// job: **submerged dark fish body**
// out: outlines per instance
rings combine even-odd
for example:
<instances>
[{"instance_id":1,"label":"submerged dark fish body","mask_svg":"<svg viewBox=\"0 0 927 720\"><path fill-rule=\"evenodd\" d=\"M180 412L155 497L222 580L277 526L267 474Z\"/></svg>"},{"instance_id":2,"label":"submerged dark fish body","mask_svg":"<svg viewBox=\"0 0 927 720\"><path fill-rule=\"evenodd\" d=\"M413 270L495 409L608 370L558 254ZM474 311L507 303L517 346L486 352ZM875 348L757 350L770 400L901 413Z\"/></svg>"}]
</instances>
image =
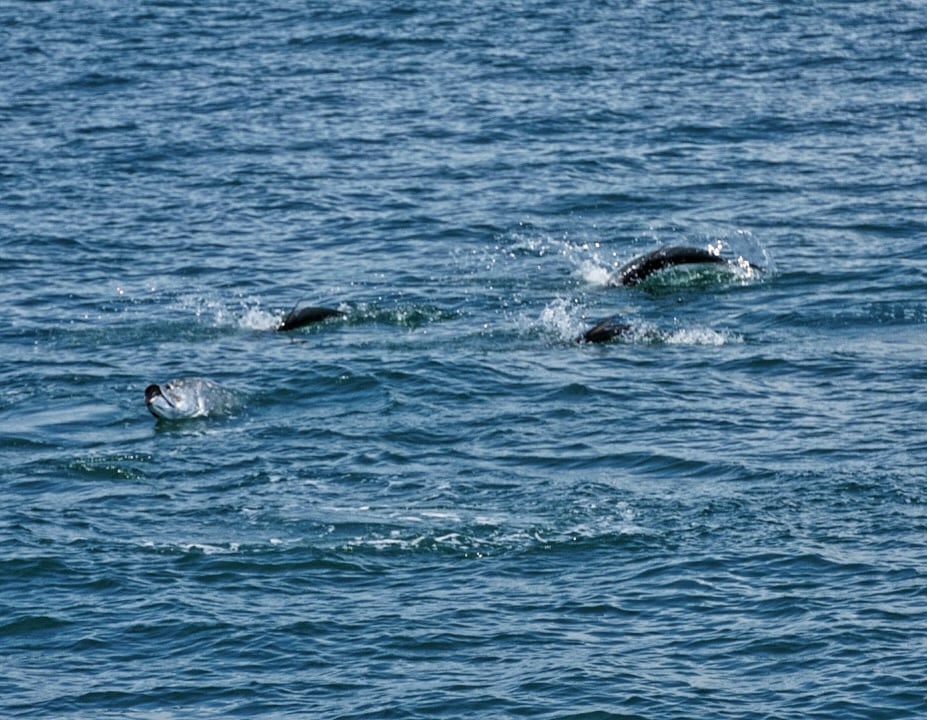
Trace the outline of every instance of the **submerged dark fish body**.
<instances>
[{"instance_id":1,"label":"submerged dark fish body","mask_svg":"<svg viewBox=\"0 0 927 720\"><path fill-rule=\"evenodd\" d=\"M301 307L295 306L284 318L275 330L282 331L287 331L297 329L307 325L317 323L332 317L344 317L345 313L336 309L314 306Z\"/></svg>"},{"instance_id":2,"label":"submerged dark fish body","mask_svg":"<svg viewBox=\"0 0 927 720\"><path fill-rule=\"evenodd\" d=\"M635 285L645 280L653 274L668 267L690 264L729 264L728 260L713 252L702 248L679 246L670 246L661 248L633 259L618 270L609 280L609 285L616 286L628 286Z\"/></svg>"}]
</instances>

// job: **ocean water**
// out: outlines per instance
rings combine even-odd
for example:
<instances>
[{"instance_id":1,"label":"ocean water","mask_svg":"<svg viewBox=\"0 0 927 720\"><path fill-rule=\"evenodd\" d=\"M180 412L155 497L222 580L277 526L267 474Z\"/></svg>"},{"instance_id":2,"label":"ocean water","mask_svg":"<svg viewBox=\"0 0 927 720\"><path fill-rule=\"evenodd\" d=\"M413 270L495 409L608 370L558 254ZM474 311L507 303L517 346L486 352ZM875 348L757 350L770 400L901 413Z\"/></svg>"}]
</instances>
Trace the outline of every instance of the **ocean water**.
<instances>
[{"instance_id":1,"label":"ocean water","mask_svg":"<svg viewBox=\"0 0 927 720\"><path fill-rule=\"evenodd\" d=\"M927 15L919 2L399 2L4 0L0 8L0 534L0 716L12 718L907 718L927 714L927 368ZM765 268L734 273L666 272L635 288L607 286L610 272L641 252L676 244L715 248ZM237 398L226 412L184 422L157 422L144 408L144 387L180 377L211 378ZM347 317L285 334L272 329L297 301L340 308ZM615 315L632 331L605 346L575 343L585 327Z\"/></svg>"}]
</instances>

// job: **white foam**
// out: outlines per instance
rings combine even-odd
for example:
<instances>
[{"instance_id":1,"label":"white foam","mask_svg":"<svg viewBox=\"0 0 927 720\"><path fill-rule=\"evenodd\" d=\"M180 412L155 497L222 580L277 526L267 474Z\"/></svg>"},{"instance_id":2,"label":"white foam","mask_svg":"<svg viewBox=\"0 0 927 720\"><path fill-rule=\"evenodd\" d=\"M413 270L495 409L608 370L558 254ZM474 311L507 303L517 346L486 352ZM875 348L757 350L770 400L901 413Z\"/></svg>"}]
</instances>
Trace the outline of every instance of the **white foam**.
<instances>
[{"instance_id":1,"label":"white foam","mask_svg":"<svg viewBox=\"0 0 927 720\"><path fill-rule=\"evenodd\" d=\"M556 335L562 340L572 340L579 336L586 328L579 306L567 299L559 298L545 306L539 318L540 326L546 331Z\"/></svg>"},{"instance_id":2,"label":"white foam","mask_svg":"<svg viewBox=\"0 0 927 720\"><path fill-rule=\"evenodd\" d=\"M253 330L270 330L274 329L279 325L281 318L276 315L257 307L251 307L246 309L245 313L240 317L238 323L240 327Z\"/></svg>"},{"instance_id":3,"label":"white foam","mask_svg":"<svg viewBox=\"0 0 927 720\"><path fill-rule=\"evenodd\" d=\"M578 268L578 273L585 283L598 287L603 287L607 286L612 273L611 268L602 265L594 259L587 258L580 262Z\"/></svg>"},{"instance_id":4,"label":"white foam","mask_svg":"<svg viewBox=\"0 0 927 720\"><path fill-rule=\"evenodd\" d=\"M667 344L686 345L702 345L719 346L724 345L732 341L739 341L738 337L706 327L694 327L692 328L677 328L665 334L664 340Z\"/></svg>"},{"instance_id":5,"label":"white foam","mask_svg":"<svg viewBox=\"0 0 927 720\"><path fill-rule=\"evenodd\" d=\"M180 543L177 547L186 552L200 552L207 555L224 554L233 554L239 552L241 546L237 543L231 542L226 545L219 545L204 543L197 543Z\"/></svg>"}]
</instances>

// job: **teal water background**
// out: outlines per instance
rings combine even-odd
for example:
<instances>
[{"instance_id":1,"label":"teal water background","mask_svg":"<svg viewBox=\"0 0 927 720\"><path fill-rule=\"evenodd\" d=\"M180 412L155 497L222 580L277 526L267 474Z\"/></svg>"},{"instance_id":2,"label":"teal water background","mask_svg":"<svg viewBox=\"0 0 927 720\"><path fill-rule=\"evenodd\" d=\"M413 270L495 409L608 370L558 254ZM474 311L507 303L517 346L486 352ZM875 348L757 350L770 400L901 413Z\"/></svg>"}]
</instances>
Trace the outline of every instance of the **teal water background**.
<instances>
[{"instance_id":1,"label":"teal water background","mask_svg":"<svg viewBox=\"0 0 927 720\"><path fill-rule=\"evenodd\" d=\"M927 712L927 443L924 436L927 320L927 18L920 3L542 2L53 1L0 3L0 432L0 716L30 718L903 718ZM659 244L713 245L767 267L761 276L719 278L674 274L638 288L607 288L609 271ZM144 386L179 376L207 376L233 390L241 402L231 414L184 423L156 423L143 406ZM283 335L271 327L298 300L341 307L348 319ZM615 314L634 328L628 337L601 347L574 343L583 328Z\"/></svg>"}]
</instances>

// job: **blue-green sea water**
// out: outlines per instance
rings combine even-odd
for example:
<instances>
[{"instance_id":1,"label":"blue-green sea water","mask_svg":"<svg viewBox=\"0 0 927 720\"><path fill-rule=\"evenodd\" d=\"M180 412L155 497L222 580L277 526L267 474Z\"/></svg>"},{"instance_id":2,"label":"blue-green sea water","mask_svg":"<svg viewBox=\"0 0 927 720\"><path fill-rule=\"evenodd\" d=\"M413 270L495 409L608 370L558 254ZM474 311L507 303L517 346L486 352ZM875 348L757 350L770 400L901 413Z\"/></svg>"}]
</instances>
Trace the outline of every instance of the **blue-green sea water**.
<instances>
[{"instance_id":1,"label":"blue-green sea water","mask_svg":"<svg viewBox=\"0 0 927 720\"><path fill-rule=\"evenodd\" d=\"M727 718L914 718L927 714L927 297L927 15L921 2L522 2L219 0L0 1L0 678L2 718ZM745 273L668 272L636 287L608 287L608 275L632 257L666 244L711 247L766 268ZM236 396L228 412L185 422L155 421L143 404L146 385L184 377L211 378ZM340 308L347 316L286 334L272 328L297 301ZM574 342L594 321L615 316L632 331L604 346Z\"/></svg>"}]
</instances>

